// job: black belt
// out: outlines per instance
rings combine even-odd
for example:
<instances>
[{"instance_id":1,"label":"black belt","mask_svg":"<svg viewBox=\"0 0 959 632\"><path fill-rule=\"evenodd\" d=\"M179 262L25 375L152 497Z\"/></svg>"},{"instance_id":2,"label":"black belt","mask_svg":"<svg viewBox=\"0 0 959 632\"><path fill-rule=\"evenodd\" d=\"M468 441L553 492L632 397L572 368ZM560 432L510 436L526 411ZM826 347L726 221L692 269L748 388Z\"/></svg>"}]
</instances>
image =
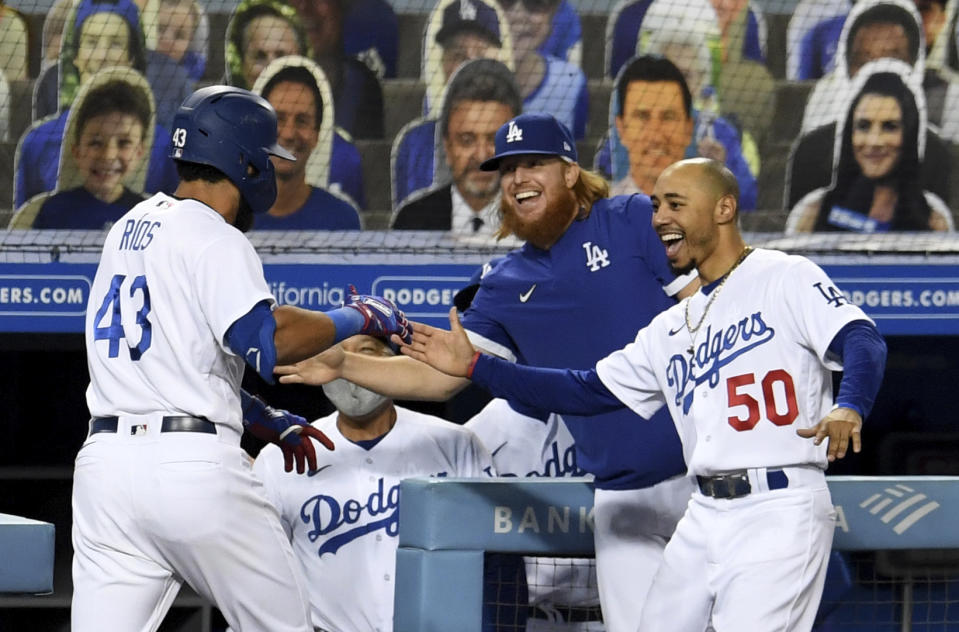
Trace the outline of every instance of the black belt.
<instances>
[{"instance_id":1,"label":"black belt","mask_svg":"<svg viewBox=\"0 0 959 632\"><path fill-rule=\"evenodd\" d=\"M211 434L216 434L215 424L206 419L192 416L163 416L161 422L161 432L195 432ZM100 433L116 433L118 429L118 416L96 417L91 419L89 435ZM131 430L131 434L137 433L134 426Z\"/></svg>"},{"instance_id":2,"label":"black belt","mask_svg":"<svg viewBox=\"0 0 959 632\"><path fill-rule=\"evenodd\" d=\"M585 607L560 605L550 604L550 610L555 610L564 622L572 623L577 622L603 622L601 607L597 606L583 606ZM556 615L551 615L549 611L534 605L528 607L528 618L553 621Z\"/></svg>"},{"instance_id":3,"label":"black belt","mask_svg":"<svg viewBox=\"0 0 959 632\"><path fill-rule=\"evenodd\" d=\"M719 499L732 499L745 496L753 492L746 469L713 476L697 476L698 485L702 494ZM788 485L788 478L782 470L766 470L766 477L769 490L785 489Z\"/></svg>"}]
</instances>

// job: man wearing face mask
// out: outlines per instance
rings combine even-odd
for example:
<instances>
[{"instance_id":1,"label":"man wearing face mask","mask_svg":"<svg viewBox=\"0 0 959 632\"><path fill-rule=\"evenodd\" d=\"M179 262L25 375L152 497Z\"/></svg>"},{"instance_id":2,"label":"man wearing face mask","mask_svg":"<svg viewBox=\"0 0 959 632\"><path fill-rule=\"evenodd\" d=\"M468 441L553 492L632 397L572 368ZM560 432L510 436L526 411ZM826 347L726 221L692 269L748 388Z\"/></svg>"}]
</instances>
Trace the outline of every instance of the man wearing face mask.
<instances>
[{"instance_id":1,"label":"man wearing face mask","mask_svg":"<svg viewBox=\"0 0 959 632\"><path fill-rule=\"evenodd\" d=\"M399 480L417 476L464 477L488 476L492 473L491 456L471 430L444 420L396 406L392 400L343 379L337 379L321 387L337 411L312 423L333 439L337 450L317 455L317 468L298 478L286 474L280 453L269 445L260 452L253 469L263 483L269 499L276 507L300 565L308 587L313 625L319 629L346 632L375 629L385 632L392 630L395 563L398 542ZM384 357L395 355L397 350L382 338L358 334L343 341L331 353L349 352Z\"/></svg>"}]
</instances>

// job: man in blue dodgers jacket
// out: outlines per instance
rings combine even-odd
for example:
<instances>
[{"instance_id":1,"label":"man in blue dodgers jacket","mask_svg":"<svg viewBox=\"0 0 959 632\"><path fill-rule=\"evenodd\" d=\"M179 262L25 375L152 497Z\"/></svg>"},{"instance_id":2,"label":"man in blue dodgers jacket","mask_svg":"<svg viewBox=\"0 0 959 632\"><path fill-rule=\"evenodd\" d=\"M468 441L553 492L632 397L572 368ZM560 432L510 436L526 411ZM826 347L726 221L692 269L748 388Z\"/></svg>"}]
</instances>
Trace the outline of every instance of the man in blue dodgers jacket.
<instances>
[{"instance_id":1,"label":"man in blue dodgers jacket","mask_svg":"<svg viewBox=\"0 0 959 632\"><path fill-rule=\"evenodd\" d=\"M496 154L481 167L500 170L503 200L500 236L514 235L528 242L495 265L484 277L463 322L475 346L507 360L539 366L587 368L612 351L623 346L656 315L696 289L695 276L677 278L669 269L662 244L651 226L652 206L645 194L608 198L608 184L597 175L579 168L574 140L568 129L549 114L523 114L508 121L495 135ZM669 415L663 411L644 424L628 409L588 418L563 416L576 443L578 466L595 476L595 544L602 611L608 632L633 632L664 547L684 509L693 487L686 474L680 441ZM397 399L447 399L467 385L467 380L447 376L407 357L380 359L336 351L296 365L279 368L285 382L324 383L340 376Z\"/></svg>"}]
</instances>

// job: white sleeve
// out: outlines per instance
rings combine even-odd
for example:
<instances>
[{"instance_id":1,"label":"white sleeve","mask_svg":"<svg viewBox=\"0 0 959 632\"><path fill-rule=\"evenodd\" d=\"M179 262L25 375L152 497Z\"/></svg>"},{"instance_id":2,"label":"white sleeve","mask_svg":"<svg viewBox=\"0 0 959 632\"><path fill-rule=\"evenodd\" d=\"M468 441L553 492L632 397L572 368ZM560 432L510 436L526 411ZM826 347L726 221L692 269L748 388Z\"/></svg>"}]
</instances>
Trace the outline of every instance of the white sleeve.
<instances>
[{"instance_id":1,"label":"white sleeve","mask_svg":"<svg viewBox=\"0 0 959 632\"><path fill-rule=\"evenodd\" d=\"M653 370L652 344L655 336L665 337L665 332L654 332L653 323L640 331L634 341L622 349L612 353L598 362L596 366L597 374L605 386L622 402L641 417L648 418L664 404L665 400L659 383Z\"/></svg>"},{"instance_id":2,"label":"white sleeve","mask_svg":"<svg viewBox=\"0 0 959 632\"><path fill-rule=\"evenodd\" d=\"M237 233L215 241L206 248L194 259L194 275L197 291L197 300L216 339L225 350L229 350L224 343L224 336L231 325L260 301L267 300L272 304L274 299L264 278L262 263L251 243L241 234Z\"/></svg>"},{"instance_id":3,"label":"white sleeve","mask_svg":"<svg viewBox=\"0 0 959 632\"><path fill-rule=\"evenodd\" d=\"M831 370L841 370L842 366L836 358L828 357L828 346L836 335L846 324L858 320L872 321L859 307L849 302L824 271L817 265L805 257L795 256L788 272L780 276L780 292L786 313L791 317L797 338L819 357L825 367Z\"/></svg>"}]
</instances>

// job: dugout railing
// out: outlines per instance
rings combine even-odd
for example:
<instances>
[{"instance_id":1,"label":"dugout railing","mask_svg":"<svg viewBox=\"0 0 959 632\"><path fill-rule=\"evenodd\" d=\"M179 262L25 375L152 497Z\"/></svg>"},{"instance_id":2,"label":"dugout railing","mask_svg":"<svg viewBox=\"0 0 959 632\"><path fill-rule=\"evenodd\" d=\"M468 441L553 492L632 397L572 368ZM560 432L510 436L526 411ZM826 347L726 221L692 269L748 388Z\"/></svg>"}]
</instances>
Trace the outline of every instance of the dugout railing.
<instances>
[{"instance_id":1,"label":"dugout railing","mask_svg":"<svg viewBox=\"0 0 959 632\"><path fill-rule=\"evenodd\" d=\"M592 487L588 481L572 479L429 479L408 479L401 483L402 510L399 521L400 546L397 557L395 613L395 632L482 631L484 558L490 553L583 557L592 555ZM822 632L856 630L875 632L951 632L959 629L959 537L956 511L959 506L959 477L861 477L839 476L827 478L838 515L833 550L844 552L835 577L830 578L816 630Z\"/></svg>"}]
</instances>

